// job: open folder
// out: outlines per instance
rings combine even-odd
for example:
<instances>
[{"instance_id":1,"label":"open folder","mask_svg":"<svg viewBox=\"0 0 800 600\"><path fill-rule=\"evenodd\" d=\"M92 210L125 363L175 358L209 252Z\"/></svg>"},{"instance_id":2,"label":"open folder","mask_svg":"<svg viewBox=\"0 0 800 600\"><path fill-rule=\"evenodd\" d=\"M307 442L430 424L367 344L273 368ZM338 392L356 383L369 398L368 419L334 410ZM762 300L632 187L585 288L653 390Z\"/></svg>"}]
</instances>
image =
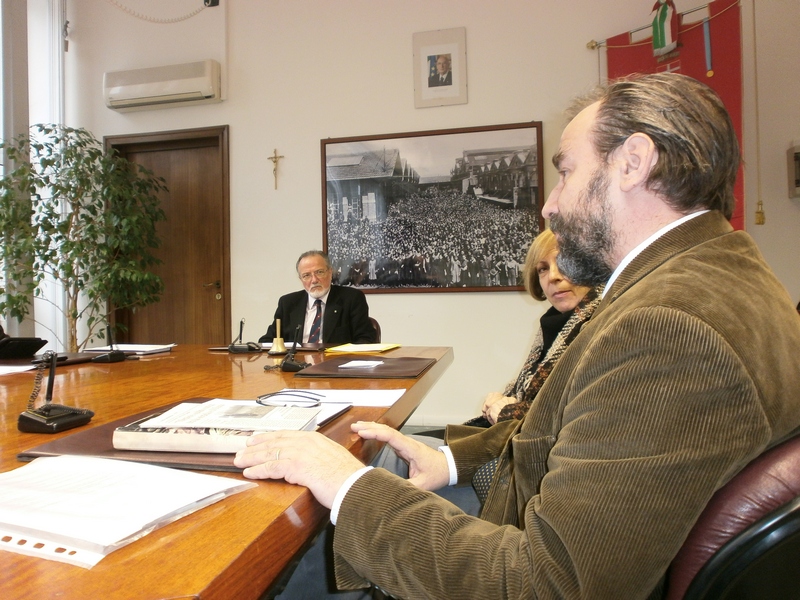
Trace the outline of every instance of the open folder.
<instances>
[{"instance_id":1,"label":"open folder","mask_svg":"<svg viewBox=\"0 0 800 600\"><path fill-rule=\"evenodd\" d=\"M25 462L44 456L77 455L119 459L176 468L218 471L242 472L233 463L234 455L230 454L117 450L113 446L114 429L163 411L181 403L177 402L158 409L152 409L101 425L81 430L61 438L47 442L18 454L18 460ZM204 402L209 398L198 398L187 402Z\"/></svg>"},{"instance_id":2,"label":"open folder","mask_svg":"<svg viewBox=\"0 0 800 600\"><path fill-rule=\"evenodd\" d=\"M68 455L90 456L132 461L176 468L202 470L240 472L242 469L233 466L233 453L141 450L114 449L114 434L117 429L124 429L139 422L162 413L180 404L189 403L203 403L211 400L207 398L194 398L146 411L87 429L82 429L64 437L41 444L18 454L16 458L24 463L42 457ZM318 427L323 426L346 411L352 405L339 402L333 405L327 404L318 410Z\"/></svg>"}]
</instances>

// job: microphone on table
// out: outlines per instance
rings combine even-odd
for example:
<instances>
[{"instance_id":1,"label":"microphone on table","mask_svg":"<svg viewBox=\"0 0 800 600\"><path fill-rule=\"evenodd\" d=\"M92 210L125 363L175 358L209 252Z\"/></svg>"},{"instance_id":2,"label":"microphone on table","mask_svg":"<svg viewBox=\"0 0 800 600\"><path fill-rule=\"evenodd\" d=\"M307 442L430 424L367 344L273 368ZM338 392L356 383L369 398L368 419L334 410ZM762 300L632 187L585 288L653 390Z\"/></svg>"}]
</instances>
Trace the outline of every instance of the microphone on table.
<instances>
[{"instance_id":1,"label":"microphone on table","mask_svg":"<svg viewBox=\"0 0 800 600\"><path fill-rule=\"evenodd\" d=\"M120 362L126 360L127 356L123 351L114 349L114 344L112 336L112 331L110 326L107 326L107 335L109 343L109 352L107 353L101 354L92 358L92 362L105 363L111 363Z\"/></svg>"},{"instance_id":2,"label":"microphone on table","mask_svg":"<svg viewBox=\"0 0 800 600\"><path fill-rule=\"evenodd\" d=\"M300 345L300 337L301 325L297 324L295 331L295 335L292 348L281 363L281 370L285 372L297 372L309 366L311 366L310 363L300 362L295 361L294 357L297 349Z\"/></svg>"},{"instance_id":3,"label":"microphone on table","mask_svg":"<svg viewBox=\"0 0 800 600\"><path fill-rule=\"evenodd\" d=\"M55 433L87 424L95 414L90 409L81 409L52 403L57 360L57 353L48 350L44 355L35 380L33 393L29 399L27 409L18 416L18 429L23 432L34 433ZM34 408L34 403L39 392L46 361L50 367L44 404L38 408Z\"/></svg>"},{"instance_id":4,"label":"microphone on table","mask_svg":"<svg viewBox=\"0 0 800 600\"><path fill-rule=\"evenodd\" d=\"M292 347L288 354L288 358L293 360L297 350L301 344L301 325L298 324L295 329L295 335L293 341Z\"/></svg>"},{"instance_id":5,"label":"microphone on table","mask_svg":"<svg viewBox=\"0 0 800 600\"><path fill-rule=\"evenodd\" d=\"M260 345L254 342L243 343L243 329L245 321L243 317L240 321L240 328L238 337L232 341L227 350L231 353L237 353L260 352L262 349Z\"/></svg>"}]
</instances>

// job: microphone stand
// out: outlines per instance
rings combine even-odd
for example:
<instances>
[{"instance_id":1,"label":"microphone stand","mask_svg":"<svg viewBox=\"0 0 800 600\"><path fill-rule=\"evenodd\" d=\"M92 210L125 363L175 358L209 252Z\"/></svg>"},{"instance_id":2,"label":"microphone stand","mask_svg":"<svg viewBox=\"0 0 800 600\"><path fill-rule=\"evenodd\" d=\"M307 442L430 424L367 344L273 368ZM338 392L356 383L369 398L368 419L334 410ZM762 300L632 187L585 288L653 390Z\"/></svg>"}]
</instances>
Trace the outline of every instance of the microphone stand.
<instances>
[{"instance_id":1,"label":"microphone stand","mask_svg":"<svg viewBox=\"0 0 800 600\"><path fill-rule=\"evenodd\" d=\"M107 325L107 335L109 342L109 352L104 354L99 355L93 358L91 362L106 363L114 363L124 361L126 360L127 356L123 351L114 349L114 345L111 327Z\"/></svg>"},{"instance_id":2,"label":"microphone stand","mask_svg":"<svg viewBox=\"0 0 800 600\"><path fill-rule=\"evenodd\" d=\"M18 416L18 429L23 432L32 433L55 433L83 425L88 423L94 415L94 412L88 409L81 409L52 403L57 360L57 354L49 350L39 365L33 390L29 399L27 409ZM49 362L49 372L45 398L45 403L37 409L34 404L39 393L46 362Z\"/></svg>"},{"instance_id":3,"label":"microphone stand","mask_svg":"<svg viewBox=\"0 0 800 600\"><path fill-rule=\"evenodd\" d=\"M297 372L311 365L308 363L295 361L294 358L296 351L300 344L300 335L301 325L297 324L295 331L295 335L292 348L281 363L281 370L285 372Z\"/></svg>"},{"instance_id":4,"label":"microphone stand","mask_svg":"<svg viewBox=\"0 0 800 600\"><path fill-rule=\"evenodd\" d=\"M261 352L261 345L252 342L244 343L243 340L243 329L245 320L243 317L240 321L240 328L238 337L232 341L227 350L231 353L238 353Z\"/></svg>"},{"instance_id":5,"label":"microphone stand","mask_svg":"<svg viewBox=\"0 0 800 600\"><path fill-rule=\"evenodd\" d=\"M42 408L42 412L49 413L52 404L54 383L55 379L57 360L57 353L52 353L50 360L50 366L45 397L45 404Z\"/></svg>"}]
</instances>

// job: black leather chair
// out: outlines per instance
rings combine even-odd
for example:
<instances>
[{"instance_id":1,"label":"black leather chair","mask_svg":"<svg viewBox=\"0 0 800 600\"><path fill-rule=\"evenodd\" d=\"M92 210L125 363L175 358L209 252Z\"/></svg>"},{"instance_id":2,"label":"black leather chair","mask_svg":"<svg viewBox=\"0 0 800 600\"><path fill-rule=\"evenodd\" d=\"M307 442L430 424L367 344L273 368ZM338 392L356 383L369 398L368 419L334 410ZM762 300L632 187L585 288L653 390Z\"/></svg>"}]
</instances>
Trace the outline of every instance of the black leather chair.
<instances>
[{"instance_id":1,"label":"black leather chair","mask_svg":"<svg viewBox=\"0 0 800 600\"><path fill-rule=\"evenodd\" d=\"M716 492L696 523L668 571L667 600L771 599L800 598L800 471L800 435L796 433L792 438L761 454L725 485Z\"/></svg>"},{"instance_id":2,"label":"black leather chair","mask_svg":"<svg viewBox=\"0 0 800 600\"><path fill-rule=\"evenodd\" d=\"M379 324L375 318L369 317L369 320L375 330L376 334L376 343L380 343L382 337L381 332L381 328Z\"/></svg>"}]
</instances>

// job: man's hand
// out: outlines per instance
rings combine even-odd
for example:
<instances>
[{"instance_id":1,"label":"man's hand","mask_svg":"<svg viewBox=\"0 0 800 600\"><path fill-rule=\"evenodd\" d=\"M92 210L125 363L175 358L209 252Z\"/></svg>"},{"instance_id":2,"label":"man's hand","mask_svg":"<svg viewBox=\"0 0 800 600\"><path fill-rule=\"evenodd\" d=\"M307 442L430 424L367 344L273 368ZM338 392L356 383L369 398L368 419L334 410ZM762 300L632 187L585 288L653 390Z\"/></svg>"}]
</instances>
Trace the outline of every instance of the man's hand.
<instances>
[{"instance_id":1,"label":"man's hand","mask_svg":"<svg viewBox=\"0 0 800 600\"><path fill-rule=\"evenodd\" d=\"M409 464L409 481L421 489L432 491L443 487L449 484L450 476L446 456L442 453L402 434L389 426L372 422L356 422L351 425L351 429L365 439L376 439L389 444L401 458Z\"/></svg>"},{"instance_id":2,"label":"man's hand","mask_svg":"<svg viewBox=\"0 0 800 600\"><path fill-rule=\"evenodd\" d=\"M307 486L318 501L327 508L331 508L336 494L349 476L365 466L342 446L323 435L316 432L300 431L280 431L255 435L248 439L247 447L237 453L234 459L234 465L244 469L244 476L251 479L285 479L287 482Z\"/></svg>"},{"instance_id":3,"label":"man's hand","mask_svg":"<svg viewBox=\"0 0 800 600\"><path fill-rule=\"evenodd\" d=\"M503 407L509 404L516 402L516 398L504 396L498 392L491 392L486 397L482 408L482 412L484 416L490 423L495 424Z\"/></svg>"}]
</instances>

